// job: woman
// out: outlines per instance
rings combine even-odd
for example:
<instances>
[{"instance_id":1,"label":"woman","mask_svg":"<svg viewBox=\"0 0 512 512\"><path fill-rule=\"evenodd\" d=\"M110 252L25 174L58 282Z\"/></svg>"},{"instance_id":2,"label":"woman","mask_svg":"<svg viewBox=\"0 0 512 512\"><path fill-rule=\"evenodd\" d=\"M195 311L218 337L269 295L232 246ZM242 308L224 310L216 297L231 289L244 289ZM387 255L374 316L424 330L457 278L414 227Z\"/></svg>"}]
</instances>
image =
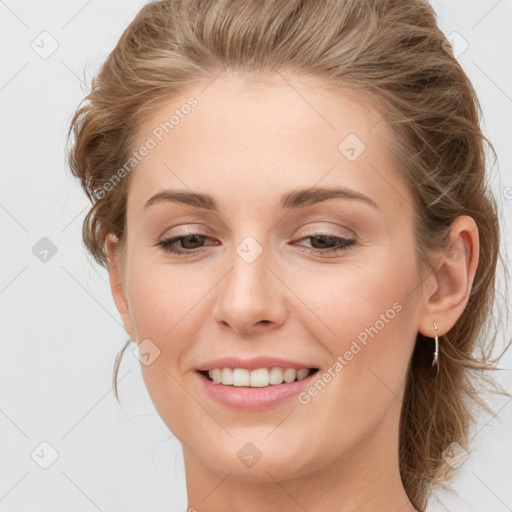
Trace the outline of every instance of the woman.
<instances>
[{"instance_id":1,"label":"woman","mask_svg":"<svg viewBox=\"0 0 512 512\"><path fill-rule=\"evenodd\" d=\"M494 199L486 187L484 137L478 123L479 105L473 87L453 55L427 1L361 0L162 0L144 6L122 36L93 83L92 91L73 117L70 167L94 205L84 221L84 242L96 260L108 269L113 297L129 336L137 343L145 383L157 411L183 447L189 509L204 512L227 510L424 511L433 489L449 477L465 455L470 424L469 403L478 399L478 379L492 364L473 357L474 347L491 347L493 339L484 329L491 312L499 242L498 220Z\"/></svg>"}]
</instances>

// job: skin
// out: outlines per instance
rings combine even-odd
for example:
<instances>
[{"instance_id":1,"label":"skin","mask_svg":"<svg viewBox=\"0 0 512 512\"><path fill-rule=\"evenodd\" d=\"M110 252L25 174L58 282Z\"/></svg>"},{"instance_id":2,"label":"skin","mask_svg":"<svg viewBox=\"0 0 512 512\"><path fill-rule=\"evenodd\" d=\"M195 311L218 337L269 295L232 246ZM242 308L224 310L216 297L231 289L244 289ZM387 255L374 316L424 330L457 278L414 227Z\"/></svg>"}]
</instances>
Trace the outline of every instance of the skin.
<instances>
[{"instance_id":1,"label":"skin","mask_svg":"<svg viewBox=\"0 0 512 512\"><path fill-rule=\"evenodd\" d=\"M117 238L108 237L109 273L113 297L128 333L139 342L149 337L161 353L149 366L141 365L147 389L160 416L183 445L189 505L200 512L234 511L361 511L402 512L414 510L400 480L398 457L399 419L407 369L418 332L433 338L435 319L440 337L452 327L465 308L478 261L478 231L472 218L463 215L453 223L449 250L433 255L436 268L425 277L420 275L413 237L413 200L385 145L391 136L380 114L354 93L329 91L317 80L281 74L258 81L227 71L209 84L197 84L160 106L137 132L141 145L156 126L193 95L199 104L135 167L128 196L126 261L120 262ZM297 360L326 371L362 331L376 322L396 302L402 308L306 406L294 398L274 408L259 412L234 410L212 401L206 394L194 369L201 363L217 357L269 355ZM280 196L294 188L343 186L372 198L378 209L356 199L337 198L292 210L279 208ZM147 200L163 188L208 193L220 204L218 213L171 201L143 208ZM182 249L201 247L196 255L173 255L156 245L157 241L189 232L206 235L205 243L173 244ZM325 234L357 241L340 253L308 255L307 249L323 247L309 237ZM349 161L337 146L353 132L367 147L355 161ZM264 251L249 265L235 249L249 235L255 239ZM236 455L248 441L257 447L263 457L249 469Z\"/></svg>"}]
</instances>

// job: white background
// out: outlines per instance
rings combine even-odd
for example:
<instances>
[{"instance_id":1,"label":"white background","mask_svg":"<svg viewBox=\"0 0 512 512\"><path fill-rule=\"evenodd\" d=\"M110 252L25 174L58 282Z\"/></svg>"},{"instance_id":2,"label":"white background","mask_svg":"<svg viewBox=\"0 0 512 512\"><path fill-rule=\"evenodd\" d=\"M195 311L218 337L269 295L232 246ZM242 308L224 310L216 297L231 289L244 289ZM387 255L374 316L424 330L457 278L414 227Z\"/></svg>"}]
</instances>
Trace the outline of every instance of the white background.
<instances>
[{"instance_id":1,"label":"white background","mask_svg":"<svg viewBox=\"0 0 512 512\"><path fill-rule=\"evenodd\" d=\"M3 181L0 190L0 224L2 231L0 290L1 387L0 410L1 447L0 512L121 511L183 511L187 507L181 448L155 412L142 381L138 360L127 351L119 374L122 408L116 404L111 388L112 367L115 356L127 338L111 296L106 272L90 264L81 241L81 223L90 204L65 169L65 135L72 113L86 92L92 76L143 3L139 0L40 1L0 0L0 163ZM512 117L512 0L454 0L434 3L445 35L456 31L470 44L459 60L474 83L484 109L484 129L496 148L500 164L493 172L493 186L507 220L506 243L510 255L512 235L511 211L512 173L512 151L510 121ZM439 493L439 501L433 499L428 511L501 512L512 510L512 406L509 398L497 397L489 399L497 415L480 417L478 432L455 486L461 497ZM45 60L30 47L45 30L58 42L58 49ZM50 238L58 252L44 264L31 251L42 237ZM51 449L39 444L46 440L58 453L58 459L47 469L42 469L34 460L50 462ZM508 353L500 366L512 368L512 356ZM510 371L501 372L502 382L510 381ZM51 48L51 39L46 40L45 48ZM499 300L512 302L510 295Z\"/></svg>"}]
</instances>

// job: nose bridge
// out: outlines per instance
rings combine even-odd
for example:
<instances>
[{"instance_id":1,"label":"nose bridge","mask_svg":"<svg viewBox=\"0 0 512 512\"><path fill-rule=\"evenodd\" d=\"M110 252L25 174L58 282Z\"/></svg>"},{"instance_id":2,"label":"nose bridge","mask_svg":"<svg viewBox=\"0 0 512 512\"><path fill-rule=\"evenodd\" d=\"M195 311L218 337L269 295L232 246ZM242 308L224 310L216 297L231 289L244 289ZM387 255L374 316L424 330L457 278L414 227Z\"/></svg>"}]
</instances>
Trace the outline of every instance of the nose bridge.
<instances>
[{"instance_id":1,"label":"nose bridge","mask_svg":"<svg viewBox=\"0 0 512 512\"><path fill-rule=\"evenodd\" d=\"M254 326L264 324L280 324L284 319L286 309L284 304L282 290L278 291L279 282L269 268L272 259L269 247L265 248L254 236L249 235L244 237L229 256L230 270L223 281L217 301L214 314L217 321L229 324L236 330L240 332L250 331Z\"/></svg>"}]
</instances>

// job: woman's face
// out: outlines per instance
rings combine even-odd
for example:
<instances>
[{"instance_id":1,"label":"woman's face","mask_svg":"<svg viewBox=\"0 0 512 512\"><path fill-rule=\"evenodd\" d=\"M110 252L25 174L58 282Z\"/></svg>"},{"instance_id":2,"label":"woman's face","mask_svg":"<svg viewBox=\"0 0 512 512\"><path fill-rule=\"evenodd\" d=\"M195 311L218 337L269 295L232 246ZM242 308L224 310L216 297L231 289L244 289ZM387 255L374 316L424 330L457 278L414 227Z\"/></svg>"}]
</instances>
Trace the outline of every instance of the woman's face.
<instances>
[{"instance_id":1,"label":"woman's face","mask_svg":"<svg viewBox=\"0 0 512 512\"><path fill-rule=\"evenodd\" d=\"M140 129L127 208L127 257L124 277L127 311L122 315L127 330L140 344L143 376L157 411L182 444L189 462L241 480L265 481L278 474L281 480L310 473L365 452L396 457L398 422L407 369L422 314L419 273L414 249L412 197L396 170L385 142L390 135L380 115L355 95L328 93L319 82L276 75L273 81L257 83L236 74L224 73L211 83L194 86L159 109ZM294 383L270 384L269 378L292 380L296 374L272 369L319 369ZM202 370L209 370L226 384L211 382ZM158 243L176 237L185 237L163 246ZM122 312L122 299L116 296L116 303Z\"/></svg>"}]
</instances>

